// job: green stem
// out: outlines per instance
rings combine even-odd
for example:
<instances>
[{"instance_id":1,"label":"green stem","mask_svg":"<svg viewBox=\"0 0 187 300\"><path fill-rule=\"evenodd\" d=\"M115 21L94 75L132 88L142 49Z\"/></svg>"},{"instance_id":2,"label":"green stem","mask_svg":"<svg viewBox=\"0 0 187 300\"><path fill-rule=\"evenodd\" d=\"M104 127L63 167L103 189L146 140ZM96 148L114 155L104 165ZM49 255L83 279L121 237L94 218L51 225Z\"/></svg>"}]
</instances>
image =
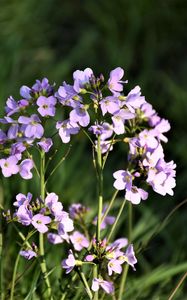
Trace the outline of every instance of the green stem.
<instances>
[{"instance_id":1,"label":"green stem","mask_svg":"<svg viewBox=\"0 0 187 300\"><path fill-rule=\"evenodd\" d=\"M18 253L15 263L14 267L12 280L11 285L11 287L10 300L13 300L14 296L14 294L15 284L17 271L20 257L20 254ZM25 244L31 248L31 246L28 241L28 239L33 235L29 235L29 233L26 238L22 233L18 231L19 234L23 241L23 243L21 247L21 249L23 248ZM16 229L17 231L17 228Z\"/></svg>"},{"instance_id":2,"label":"green stem","mask_svg":"<svg viewBox=\"0 0 187 300\"><path fill-rule=\"evenodd\" d=\"M119 191L117 190L116 190L113 195L107 208L103 216L102 215L101 223L102 223L108 214L114 202Z\"/></svg>"},{"instance_id":3,"label":"green stem","mask_svg":"<svg viewBox=\"0 0 187 300\"><path fill-rule=\"evenodd\" d=\"M89 285L83 272L82 272L78 270L79 271L77 271L84 286L88 295L89 299L92 299L92 293L90 289Z\"/></svg>"},{"instance_id":4,"label":"green stem","mask_svg":"<svg viewBox=\"0 0 187 300\"><path fill-rule=\"evenodd\" d=\"M187 276L187 271L182 277L180 280L177 285L172 292L173 293L169 296L168 300L172 300L174 297L176 293L186 278Z\"/></svg>"},{"instance_id":5,"label":"green stem","mask_svg":"<svg viewBox=\"0 0 187 300\"><path fill-rule=\"evenodd\" d=\"M108 244L116 228L116 226L118 222L124 208L126 201L127 200L123 200L122 203L122 204L119 211L115 221L112 227L109 235L107 240Z\"/></svg>"},{"instance_id":6,"label":"green stem","mask_svg":"<svg viewBox=\"0 0 187 300\"><path fill-rule=\"evenodd\" d=\"M98 269L96 265L93 267L93 278L98 278ZM97 290L94 294L94 296L93 300L98 300L99 299L98 296L98 292Z\"/></svg>"},{"instance_id":7,"label":"green stem","mask_svg":"<svg viewBox=\"0 0 187 300\"><path fill-rule=\"evenodd\" d=\"M20 257L20 254L18 253L15 263L14 267L12 280L11 285L10 300L13 300L14 299L14 295L15 283L17 271Z\"/></svg>"},{"instance_id":8,"label":"green stem","mask_svg":"<svg viewBox=\"0 0 187 300\"><path fill-rule=\"evenodd\" d=\"M65 160L69 153L71 148L71 145L70 145L67 152L66 153L60 160L51 172L48 177L46 181L44 181L44 196L45 194L45 187L49 179L55 172L58 168ZM44 171L45 169L45 162L44 164Z\"/></svg>"},{"instance_id":9,"label":"green stem","mask_svg":"<svg viewBox=\"0 0 187 300\"><path fill-rule=\"evenodd\" d=\"M100 242L100 232L102 215L103 201L103 178L102 161L102 157L100 141L100 137L99 135L97 142L97 165L96 163L97 169L98 188L98 210L97 221L96 238L97 242ZM96 279L99 275L99 266L95 266L93 270L93 275ZM98 291L94 293L94 300L98 300Z\"/></svg>"},{"instance_id":10,"label":"green stem","mask_svg":"<svg viewBox=\"0 0 187 300\"><path fill-rule=\"evenodd\" d=\"M122 275L119 289L118 300L122 300L122 297L124 293L125 289L125 285L126 281L129 268L129 266L130 265L126 264L123 270L123 271ZM132 206L131 202L129 202L128 213L128 240L129 244L131 243L132 239Z\"/></svg>"},{"instance_id":11,"label":"green stem","mask_svg":"<svg viewBox=\"0 0 187 300\"><path fill-rule=\"evenodd\" d=\"M98 243L100 240L100 234L101 220L102 216L103 198L103 180L102 163L102 158L100 142L100 136L98 137L97 150L97 163L98 181L98 212L97 225L97 229L96 236Z\"/></svg>"},{"instance_id":12,"label":"green stem","mask_svg":"<svg viewBox=\"0 0 187 300\"><path fill-rule=\"evenodd\" d=\"M44 235L41 233L39 233L39 244L40 258L41 260L40 265L44 280L47 288L46 292L48 299L52 300L53 298L51 294L51 287L49 279L47 273L47 269L45 257L44 242ZM45 152L43 151L41 151L41 156L40 175L40 191L42 200L44 201L45 197Z\"/></svg>"}]
</instances>

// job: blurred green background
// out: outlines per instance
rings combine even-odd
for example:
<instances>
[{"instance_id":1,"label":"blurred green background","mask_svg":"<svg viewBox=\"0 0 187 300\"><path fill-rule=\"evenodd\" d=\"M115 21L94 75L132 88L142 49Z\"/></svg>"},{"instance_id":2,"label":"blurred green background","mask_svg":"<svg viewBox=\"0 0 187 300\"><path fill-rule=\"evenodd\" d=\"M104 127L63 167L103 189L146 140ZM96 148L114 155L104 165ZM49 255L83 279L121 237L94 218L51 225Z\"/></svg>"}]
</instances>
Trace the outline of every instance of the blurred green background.
<instances>
[{"instance_id":1,"label":"blurred green background","mask_svg":"<svg viewBox=\"0 0 187 300\"><path fill-rule=\"evenodd\" d=\"M0 0L0 108L2 117L5 102L8 96L18 97L20 85L32 85L36 78L48 77L50 81L59 84L64 80L71 82L73 70L89 67L93 68L95 74L103 73L107 77L112 68L120 66L125 69L125 75L129 82L129 89L138 84L142 89L142 93L160 114L171 122L171 130L168 135L169 141L165 148L167 161L174 160L177 164L177 184L174 197L162 197L152 193L148 201L135 208L134 217L136 225L134 232L134 239L139 246L142 236L144 241L151 236L157 225L161 223L168 214L187 197L187 121L187 1L183 0L134 0L96 0L75 0ZM137 273L132 275L132 287L128 286L127 299L166 299L184 272L187 261L187 242L186 233L187 209L185 204L173 213L169 222L157 236L152 239L139 255L139 265ZM91 205L94 201L93 181L94 171L91 164L92 158L85 140L81 138L75 141L76 145L73 149L69 164L64 164L50 183L49 190L62 194L66 205L71 201L85 201ZM1 179L1 190L0 199L5 208L10 207L16 193L31 190L37 182L23 182L17 178ZM109 166L106 173L107 183L105 189L108 198L112 191L112 173L115 169L116 162L120 168L120 157L116 157ZM13 229L7 229L4 224L5 249L9 249L12 239ZM14 245L9 251L9 258L5 261L4 268L9 270L10 274L13 266L8 262L15 257ZM187 284L184 283L174 299L187 299ZM5 286L11 279L11 275L6 275ZM119 229L119 235L123 233L123 224ZM90 176L85 175L89 168ZM156 278L149 283L151 277ZM124 157L120 151L123 163Z\"/></svg>"}]
</instances>

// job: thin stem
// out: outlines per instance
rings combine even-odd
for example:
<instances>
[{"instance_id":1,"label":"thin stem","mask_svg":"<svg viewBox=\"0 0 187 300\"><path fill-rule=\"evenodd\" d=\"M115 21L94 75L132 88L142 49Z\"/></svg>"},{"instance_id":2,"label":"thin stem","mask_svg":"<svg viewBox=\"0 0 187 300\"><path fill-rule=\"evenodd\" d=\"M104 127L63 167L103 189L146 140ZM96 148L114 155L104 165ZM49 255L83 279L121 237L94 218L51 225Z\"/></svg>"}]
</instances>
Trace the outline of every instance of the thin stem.
<instances>
[{"instance_id":1,"label":"thin stem","mask_svg":"<svg viewBox=\"0 0 187 300\"><path fill-rule=\"evenodd\" d=\"M115 134L112 139L110 143L110 145L103 159L103 163L102 167L104 170L105 164L106 162L110 151L112 146L113 145L116 134Z\"/></svg>"},{"instance_id":2,"label":"thin stem","mask_svg":"<svg viewBox=\"0 0 187 300\"><path fill-rule=\"evenodd\" d=\"M128 204L128 243L130 244L132 240L132 205L130 201Z\"/></svg>"},{"instance_id":3,"label":"thin stem","mask_svg":"<svg viewBox=\"0 0 187 300\"><path fill-rule=\"evenodd\" d=\"M14 227L18 233L21 239L23 240L24 244L28 245L26 246L32 249L32 247L28 241L28 238L25 237L21 231L19 231L19 230L15 224L13 223L12 223Z\"/></svg>"},{"instance_id":4,"label":"thin stem","mask_svg":"<svg viewBox=\"0 0 187 300\"><path fill-rule=\"evenodd\" d=\"M98 181L98 211L97 226L97 230L96 235L97 241L100 241L100 234L101 220L102 216L103 200L103 180L102 163L102 158L100 142L100 136L98 137L97 150L97 163Z\"/></svg>"},{"instance_id":5,"label":"thin stem","mask_svg":"<svg viewBox=\"0 0 187 300\"><path fill-rule=\"evenodd\" d=\"M107 208L103 216L102 215L101 223L102 223L108 214L114 202L119 191L117 190L116 190L113 195Z\"/></svg>"},{"instance_id":6,"label":"thin stem","mask_svg":"<svg viewBox=\"0 0 187 300\"><path fill-rule=\"evenodd\" d=\"M84 286L88 295L89 299L92 299L92 293L90 289L89 285L83 272L78 270L77 271Z\"/></svg>"},{"instance_id":7,"label":"thin stem","mask_svg":"<svg viewBox=\"0 0 187 300\"><path fill-rule=\"evenodd\" d=\"M51 287L49 279L47 273L47 269L45 257L44 242L44 235L41 233L39 233L39 246L40 256L41 260L40 265L43 276L47 289L46 291L48 299L52 300L53 299L51 293ZM42 149L41 153L41 157L40 174L40 191L42 200L44 201L45 197L45 153Z\"/></svg>"},{"instance_id":8,"label":"thin stem","mask_svg":"<svg viewBox=\"0 0 187 300\"><path fill-rule=\"evenodd\" d=\"M186 278L187 276L187 271L182 277L178 283L177 285L172 292L173 293L169 296L168 300L172 300L176 293L179 288Z\"/></svg>"},{"instance_id":9,"label":"thin stem","mask_svg":"<svg viewBox=\"0 0 187 300\"><path fill-rule=\"evenodd\" d=\"M12 280L11 285L11 287L10 300L13 300L14 296L14 292L16 280L16 276L19 262L20 256L20 254L18 253L15 263L14 267ZM22 239L23 241L23 245L22 243L21 249L23 248L25 244L31 248L31 246L28 241L29 239L33 234L33 233L27 235L27 237L25 237L22 233L18 231L18 233ZM15 225L16 231L17 229Z\"/></svg>"},{"instance_id":10,"label":"thin stem","mask_svg":"<svg viewBox=\"0 0 187 300\"><path fill-rule=\"evenodd\" d=\"M109 235L107 241L109 242L116 228L116 226L118 222L124 208L126 201L125 199L123 202L122 200L122 204L119 211L115 221L112 227Z\"/></svg>"},{"instance_id":11,"label":"thin stem","mask_svg":"<svg viewBox=\"0 0 187 300\"><path fill-rule=\"evenodd\" d=\"M100 236L101 220L102 216L103 200L103 178L102 161L102 157L100 141L100 137L99 135L97 142L97 165L96 163L97 169L98 188L98 211L97 220L96 239L98 243L100 240ZM99 266L95 266L97 267L94 267L94 276L96 279L99 275ZM94 294L94 300L98 300L98 292L97 290Z\"/></svg>"},{"instance_id":12,"label":"thin stem","mask_svg":"<svg viewBox=\"0 0 187 300\"><path fill-rule=\"evenodd\" d=\"M18 253L15 263L14 267L12 280L11 285L10 300L13 300L14 298L14 294L15 284L17 271L20 257L20 254Z\"/></svg>"},{"instance_id":13,"label":"thin stem","mask_svg":"<svg viewBox=\"0 0 187 300\"><path fill-rule=\"evenodd\" d=\"M126 264L123 270L123 271L121 279L119 291L118 300L122 300L122 297L124 293L124 288L128 272L129 268L129 266L130 265Z\"/></svg>"},{"instance_id":14,"label":"thin stem","mask_svg":"<svg viewBox=\"0 0 187 300\"><path fill-rule=\"evenodd\" d=\"M48 177L46 181L45 180L45 185L46 185L49 179L54 173L57 169L62 163L64 161L68 155L70 151L71 147L71 145L70 145L67 152L66 152L65 156L62 157L58 163L51 172Z\"/></svg>"},{"instance_id":15,"label":"thin stem","mask_svg":"<svg viewBox=\"0 0 187 300\"><path fill-rule=\"evenodd\" d=\"M97 278L98 276L98 269L96 265L93 267L93 278ZM94 300L98 300L98 292L97 290L94 294Z\"/></svg>"},{"instance_id":16,"label":"thin stem","mask_svg":"<svg viewBox=\"0 0 187 300\"><path fill-rule=\"evenodd\" d=\"M125 285L126 281L129 268L129 266L130 265L126 264L123 270L123 271L122 275L119 289L118 300L122 300L122 297L124 293L125 289ZM132 206L131 202L129 202L128 211L128 240L129 244L131 243L132 239Z\"/></svg>"},{"instance_id":17,"label":"thin stem","mask_svg":"<svg viewBox=\"0 0 187 300\"><path fill-rule=\"evenodd\" d=\"M95 149L95 145L89 134L86 132L87 131L83 129L84 134L87 136L91 143L94 147Z\"/></svg>"}]
</instances>

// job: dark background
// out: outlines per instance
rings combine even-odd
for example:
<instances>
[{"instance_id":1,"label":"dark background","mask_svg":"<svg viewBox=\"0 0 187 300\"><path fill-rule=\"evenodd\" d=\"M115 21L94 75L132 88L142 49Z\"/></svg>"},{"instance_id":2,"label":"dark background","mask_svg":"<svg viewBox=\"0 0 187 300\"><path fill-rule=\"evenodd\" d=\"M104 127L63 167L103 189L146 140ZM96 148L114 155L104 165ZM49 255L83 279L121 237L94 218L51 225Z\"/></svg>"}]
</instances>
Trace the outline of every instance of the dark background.
<instances>
[{"instance_id":1,"label":"dark background","mask_svg":"<svg viewBox=\"0 0 187 300\"><path fill-rule=\"evenodd\" d=\"M174 160L177 164L177 184L174 197L162 197L152 193L147 201L135 209L134 217L136 226L134 232L134 238L138 245L150 237L157 225L161 223L173 209L176 208L169 221L159 234L150 241L140 254L140 270L133 277L143 274L149 276L158 268L162 267L171 270L175 267L185 265L187 258L186 252L187 246L186 230L187 218L187 209L185 204L177 209L177 207L187 196L187 104L187 1L183 0L143 0L139 1L125 0L112 1L108 0L87 1L57 0L17 0L7 1L0 0L0 97L1 117L3 113L3 107L8 96L18 97L20 85L32 85L37 78L48 77L50 81L59 84L63 81L72 82L72 72L78 69L92 68L95 74L103 73L107 77L111 69L120 66L125 69L125 76L129 81L129 89L138 84L142 89L142 93L158 112L160 116L169 120L171 124L171 130L167 135L170 141L165 145L166 161ZM94 177L94 172L90 162L92 158L85 141L81 138L78 146L71 157L69 165L64 164L62 169L58 170L50 185L51 190L63 195L63 199L66 204L73 201L85 201L92 206L94 195L92 187L93 183L92 176L85 175L88 169ZM136 294L128 299L166 299L185 270L174 272L163 278L143 289L135 287ZM23 182L17 178L1 179L1 203L6 208L10 207L16 193L34 188L35 182ZM106 174L107 181L105 189L108 198L112 190L112 175L116 162L120 165L120 156L115 160L111 161ZM175 299L184 299L187 294L185 283ZM5 231L7 248L11 239L12 229ZM14 258L14 249L10 252L10 257ZM141 232L137 230L144 224ZM123 234L121 226L118 231Z\"/></svg>"}]
</instances>

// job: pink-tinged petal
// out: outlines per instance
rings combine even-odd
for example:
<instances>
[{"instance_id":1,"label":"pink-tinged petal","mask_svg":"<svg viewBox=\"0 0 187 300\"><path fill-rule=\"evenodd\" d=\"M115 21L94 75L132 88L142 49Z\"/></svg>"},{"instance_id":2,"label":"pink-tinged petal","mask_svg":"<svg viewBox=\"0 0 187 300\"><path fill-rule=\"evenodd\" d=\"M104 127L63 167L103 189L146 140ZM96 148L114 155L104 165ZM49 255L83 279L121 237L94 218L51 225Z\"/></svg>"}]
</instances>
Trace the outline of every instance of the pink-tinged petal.
<instances>
[{"instance_id":1,"label":"pink-tinged petal","mask_svg":"<svg viewBox=\"0 0 187 300\"><path fill-rule=\"evenodd\" d=\"M118 179L114 182L113 186L118 190L124 190L126 186L126 183L122 180L124 179Z\"/></svg>"},{"instance_id":2,"label":"pink-tinged petal","mask_svg":"<svg viewBox=\"0 0 187 300\"><path fill-rule=\"evenodd\" d=\"M91 289L95 292L99 290L99 285L98 281L96 281L95 277L92 282L92 284Z\"/></svg>"}]
</instances>

